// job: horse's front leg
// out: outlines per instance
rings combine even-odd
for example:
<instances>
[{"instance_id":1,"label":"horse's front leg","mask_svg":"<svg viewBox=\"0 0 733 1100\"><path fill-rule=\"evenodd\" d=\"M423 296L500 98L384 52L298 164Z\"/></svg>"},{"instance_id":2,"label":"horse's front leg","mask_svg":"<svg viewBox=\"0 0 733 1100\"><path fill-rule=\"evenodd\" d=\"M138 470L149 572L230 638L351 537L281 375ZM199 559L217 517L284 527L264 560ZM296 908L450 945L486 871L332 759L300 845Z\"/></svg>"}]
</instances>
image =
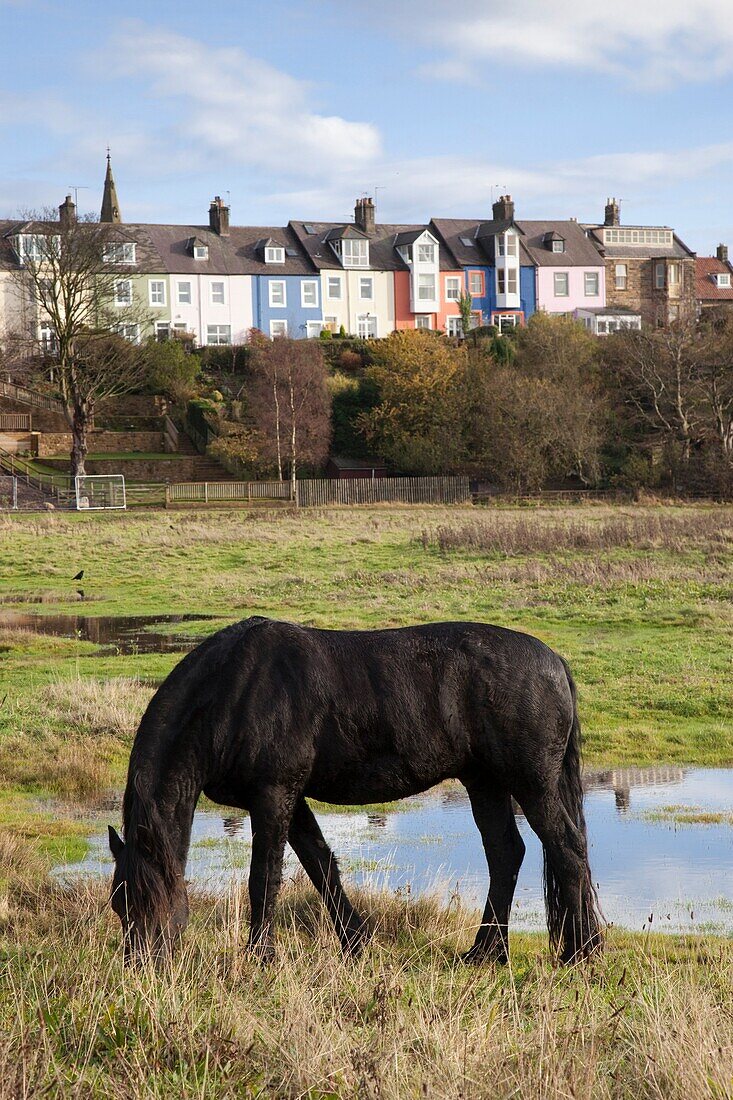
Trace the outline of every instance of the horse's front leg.
<instances>
[{"instance_id":1,"label":"horse's front leg","mask_svg":"<svg viewBox=\"0 0 733 1100\"><path fill-rule=\"evenodd\" d=\"M249 893L251 905L251 921L249 939L249 949L255 952L263 962L270 962L274 954L273 924L276 899L281 884L285 845L296 800L297 794L286 787L268 786L260 791L250 806L252 833L252 851L249 880Z\"/></svg>"}]
</instances>

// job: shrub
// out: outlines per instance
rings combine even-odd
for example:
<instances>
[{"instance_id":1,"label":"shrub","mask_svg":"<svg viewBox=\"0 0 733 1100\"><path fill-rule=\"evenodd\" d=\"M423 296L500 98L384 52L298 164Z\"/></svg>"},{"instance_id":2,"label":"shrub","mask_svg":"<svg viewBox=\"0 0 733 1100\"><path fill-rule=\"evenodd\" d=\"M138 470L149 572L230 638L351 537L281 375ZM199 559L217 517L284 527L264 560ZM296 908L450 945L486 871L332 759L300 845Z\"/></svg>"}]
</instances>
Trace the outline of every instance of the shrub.
<instances>
[{"instance_id":1,"label":"shrub","mask_svg":"<svg viewBox=\"0 0 733 1100\"><path fill-rule=\"evenodd\" d=\"M170 340L163 342L150 342L146 347L144 352L148 365L148 387L152 393L164 393L177 404L181 404L197 394L201 371L201 365L197 357L190 354L178 340Z\"/></svg>"}]
</instances>

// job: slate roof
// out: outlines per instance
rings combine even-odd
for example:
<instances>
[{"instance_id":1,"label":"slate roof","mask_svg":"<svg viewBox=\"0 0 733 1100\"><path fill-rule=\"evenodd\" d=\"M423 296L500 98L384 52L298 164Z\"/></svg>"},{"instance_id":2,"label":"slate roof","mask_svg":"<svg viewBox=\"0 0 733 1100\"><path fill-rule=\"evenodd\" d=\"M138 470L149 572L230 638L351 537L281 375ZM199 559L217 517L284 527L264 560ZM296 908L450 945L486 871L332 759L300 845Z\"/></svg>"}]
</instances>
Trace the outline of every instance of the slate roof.
<instances>
[{"instance_id":1,"label":"slate roof","mask_svg":"<svg viewBox=\"0 0 733 1100\"><path fill-rule=\"evenodd\" d=\"M575 221L556 221L500 220L479 222L465 219L433 219L430 224L434 226L440 238L462 266L480 265L494 262L494 237L513 225L520 234L520 265L559 267L581 266L586 267L601 267L603 262L595 245L588 238L582 227ZM553 234L565 240L565 252L553 253L545 244L546 234ZM474 247L466 246L460 238L467 238L474 241Z\"/></svg>"},{"instance_id":2,"label":"slate roof","mask_svg":"<svg viewBox=\"0 0 733 1100\"><path fill-rule=\"evenodd\" d=\"M109 239L136 242L136 263L132 265L114 265L114 270L127 273L158 274L221 274L232 275L263 274L308 275L317 271L299 244L297 237L289 227L231 227L230 236L220 236L205 225L166 225L142 223L123 223L110 228ZM27 223L15 221L0 221L0 270L18 266L9 238ZM265 238L271 238L279 245L296 253L291 256L286 253L284 264L265 263L263 255L257 252L257 246ZM209 248L208 260L193 259L192 240Z\"/></svg>"},{"instance_id":3,"label":"slate roof","mask_svg":"<svg viewBox=\"0 0 733 1100\"><path fill-rule=\"evenodd\" d=\"M696 262L696 299L703 301L728 301L733 300L733 287L718 287L712 276L716 274L730 274L733 270L731 265L720 260L715 257L697 257Z\"/></svg>"},{"instance_id":4,"label":"slate roof","mask_svg":"<svg viewBox=\"0 0 733 1100\"><path fill-rule=\"evenodd\" d=\"M695 257L695 253L685 245L674 232L672 246L620 244L604 245L602 237L603 228L617 228L600 225L587 225L582 227L590 232L592 240L597 248L606 259L645 259L666 258L688 260ZM669 226L632 226L623 225L617 227L623 229L661 229L671 231Z\"/></svg>"},{"instance_id":5,"label":"slate roof","mask_svg":"<svg viewBox=\"0 0 733 1100\"><path fill-rule=\"evenodd\" d=\"M348 270L408 271L409 267L396 250L396 244L411 243L427 230L431 232L431 227L426 225L378 223L375 227L375 231L366 238L369 242L369 268ZM344 270L333 250L329 242L345 228L342 224L310 221L290 221L290 227L313 264L319 270ZM452 255L440 248L440 271L458 270L459 265L454 263ZM313 233L306 233L305 224L314 229ZM357 236L366 236L357 230Z\"/></svg>"}]
</instances>

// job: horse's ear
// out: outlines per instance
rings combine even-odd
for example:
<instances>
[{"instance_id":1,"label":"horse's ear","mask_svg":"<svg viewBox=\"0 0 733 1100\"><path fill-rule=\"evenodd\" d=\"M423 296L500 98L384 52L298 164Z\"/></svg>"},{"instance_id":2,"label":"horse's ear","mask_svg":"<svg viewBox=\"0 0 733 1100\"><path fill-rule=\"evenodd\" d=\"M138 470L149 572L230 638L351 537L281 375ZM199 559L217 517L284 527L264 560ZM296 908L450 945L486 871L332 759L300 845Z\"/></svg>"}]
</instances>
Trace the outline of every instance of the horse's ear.
<instances>
[{"instance_id":1,"label":"horse's ear","mask_svg":"<svg viewBox=\"0 0 733 1100\"><path fill-rule=\"evenodd\" d=\"M124 848L124 843L123 841L115 829L110 824L108 827L108 837L110 850L115 860L119 858Z\"/></svg>"}]
</instances>

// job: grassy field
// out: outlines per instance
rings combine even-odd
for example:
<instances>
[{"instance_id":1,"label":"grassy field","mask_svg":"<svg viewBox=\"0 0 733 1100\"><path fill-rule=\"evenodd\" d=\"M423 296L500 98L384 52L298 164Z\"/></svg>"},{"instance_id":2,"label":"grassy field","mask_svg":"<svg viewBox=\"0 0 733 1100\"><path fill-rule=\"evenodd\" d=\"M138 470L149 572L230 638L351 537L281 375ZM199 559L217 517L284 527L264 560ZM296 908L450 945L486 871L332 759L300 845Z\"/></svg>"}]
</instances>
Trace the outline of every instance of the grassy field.
<instances>
[{"instance_id":1,"label":"grassy field","mask_svg":"<svg viewBox=\"0 0 733 1100\"><path fill-rule=\"evenodd\" d=\"M218 901L196 895L182 951L171 964L123 971L117 928L102 886L61 887L33 873L33 855L6 836L2 856L10 884L0 919L0 1098L57 1097L132 1100L237 1097L383 1100L513 1098L722 1100L733 1095L733 942L711 938L640 937L611 932L605 956L591 967L559 969L552 965L542 936L514 936L511 968L466 967L456 955L470 943L477 916L463 909L395 896L357 896L375 935L362 957L344 961L312 891L294 881L280 901L277 961L264 972L246 955L247 903L239 890Z\"/></svg>"},{"instance_id":2,"label":"grassy field","mask_svg":"<svg viewBox=\"0 0 733 1100\"><path fill-rule=\"evenodd\" d=\"M374 943L359 961L343 962L313 893L297 881L288 887L279 910L280 942L275 968L263 974L243 953L248 905L240 892L220 900L197 896L184 952L171 969L121 974L118 929L100 885L61 885L46 877L49 866L80 859L90 830L86 815L121 784L134 728L155 686L177 660L176 654L106 653L89 641L49 636L6 621L0 632L0 1100L22 1097L345 1097L649 1098L733 1097L732 940L611 934L607 956L591 969L557 970L549 962L545 937L514 936L511 969L470 969L456 962L475 930L476 914L398 896L361 897L375 930ZM588 762L733 764L733 508L702 506L668 507L337 509L321 513L166 513L0 517L0 612L108 616L195 614L215 617L178 628L194 637L255 612L323 626L376 627L444 619L481 619L536 634L570 659L578 682ZM70 580L83 567L83 583Z\"/></svg>"}]
</instances>

